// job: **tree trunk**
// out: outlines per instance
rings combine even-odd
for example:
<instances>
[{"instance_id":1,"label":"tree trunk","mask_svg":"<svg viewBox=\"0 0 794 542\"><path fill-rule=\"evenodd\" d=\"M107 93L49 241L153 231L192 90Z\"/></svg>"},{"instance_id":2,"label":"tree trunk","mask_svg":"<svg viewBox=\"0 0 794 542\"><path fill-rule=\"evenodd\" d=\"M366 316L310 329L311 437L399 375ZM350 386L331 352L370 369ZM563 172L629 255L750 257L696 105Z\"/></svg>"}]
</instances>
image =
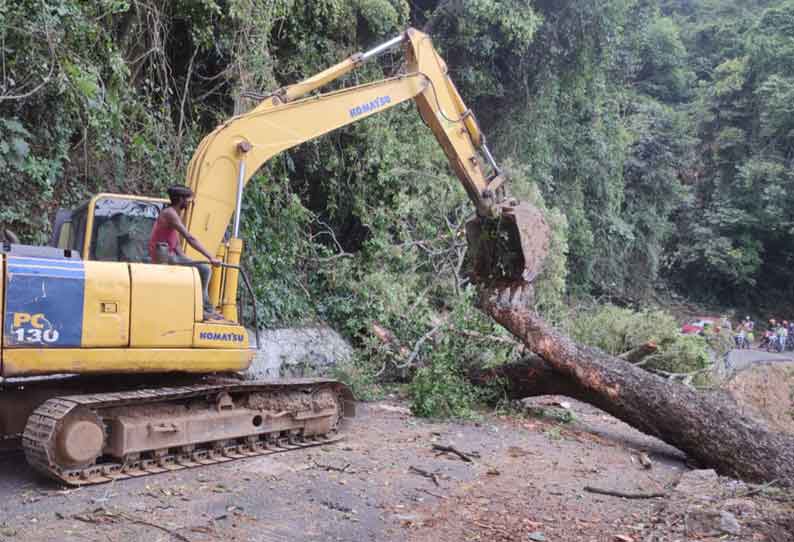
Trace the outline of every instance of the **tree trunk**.
<instances>
[{"instance_id":1,"label":"tree trunk","mask_svg":"<svg viewBox=\"0 0 794 542\"><path fill-rule=\"evenodd\" d=\"M670 382L598 350L582 346L556 331L529 309L532 292L531 286L520 287L498 286L480 287L480 307L524 343L538 358L531 357L521 362L481 373L473 378L482 382L499 375L507 381L509 393L515 398L546 394L561 394L589 403L620 419L644 433L654 436L678 448L703 465L713 468L722 474L753 482L768 482L774 480L783 485L794 486L794 435L777 433L744 416L729 402L715 395L698 392L680 384Z\"/></svg>"}]
</instances>

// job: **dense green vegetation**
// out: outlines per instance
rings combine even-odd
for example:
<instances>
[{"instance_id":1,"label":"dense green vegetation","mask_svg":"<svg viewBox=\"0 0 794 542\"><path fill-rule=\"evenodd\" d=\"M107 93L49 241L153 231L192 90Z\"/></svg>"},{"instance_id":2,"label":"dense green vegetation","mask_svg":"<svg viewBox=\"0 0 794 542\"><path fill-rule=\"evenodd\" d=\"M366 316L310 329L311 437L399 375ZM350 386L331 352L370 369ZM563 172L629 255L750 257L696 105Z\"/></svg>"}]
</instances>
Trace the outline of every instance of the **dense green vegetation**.
<instances>
[{"instance_id":1,"label":"dense green vegetation","mask_svg":"<svg viewBox=\"0 0 794 542\"><path fill-rule=\"evenodd\" d=\"M651 342L657 346L657 350L654 354L643 359L642 366L662 374L670 373L678 375L688 374L709 367L716 357L726 354L733 344L733 338L726 333L714 333L712 329L703 336L695 335L682 336L679 332L681 326L669 313L658 309L648 309L637 311L608 304L579 308L571 319L569 325L569 334L577 341L597 347L610 354L617 356L629 351L638 346Z\"/></svg>"},{"instance_id":2,"label":"dense green vegetation","mask_svg":"<svg viewBox=\"0 0 794 542\"><path fill-rule=\"evenodd\" d=\"M792 286L791 264L794 253L792 221L791 132L793 125L791 100L794 81L791 77L791 54L794 41L794 2L740 1L711 2L667 6L683 28L682 37L689 49L689 63L697 74L698 86L689 108L693 125L697 132L697 154L692 170L692 196L679 208L678 227L670 249L671 277L687 289L701 289L713 298L725 301L765 303L772 309L790 305Z\"/></svg>"},{"instance_id":3,"label":"dense green vegetation","mask_svg":"<svg viewBox=\"0 0 794 542\"><path fill-rule=\"evenodd\" d=\"M794 177L790 172L794 123L794 0L95 0L0 0L0 221L30 243L44 243L56 206L73 206L99 190L154 194L180 179L199 139L224 118L254 105L243 91L265 91L296 81L414 25L431 33L467 103L477 114L494 152L511 174L511 192L547 209L554 226L554 251L539 288L538 308L554 321L572 326L565 304L572 298L593 297L631 306L646 302L661 288L672 286L683 296L706 302L781 310L789 306L794 280ZM265 166L246 191L245 208L246 263L255 275L267 326L322 319L344 332L358 346L357 379L369 383L385 376L406 378L407 365L420 365L416 386L429 398L419 410L459 412L466 404L434 405L433 390L460 387L464 363L496 363L516 354L491 323L471 308L473 294L461 270L466 247L459 233L472 209L431 134L408 104L284 153ZM334 88L390 75L400 68L400 54L389 54L334 84ZM385 342L372 333L374 324L390 330L395 340ZM670 332L670 321L654 319L653 336ZM607 334L584 339L601 345Z\"/></svg>"}]
</instances>

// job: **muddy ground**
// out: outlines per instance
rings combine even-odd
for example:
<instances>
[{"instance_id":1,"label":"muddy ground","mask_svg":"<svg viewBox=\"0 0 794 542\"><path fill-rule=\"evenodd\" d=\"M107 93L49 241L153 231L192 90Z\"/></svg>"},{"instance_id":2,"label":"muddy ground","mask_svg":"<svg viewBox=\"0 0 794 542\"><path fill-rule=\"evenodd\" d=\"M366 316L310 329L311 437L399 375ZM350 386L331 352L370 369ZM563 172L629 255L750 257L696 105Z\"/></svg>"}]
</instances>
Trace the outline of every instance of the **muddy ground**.
<instances>
[{"instance_id":1,"label":"muddy ground","mask_svg":"<svg viewBox=\"0 0 794 542\"><path fill-rule=\"evenodd\" d=\"M794 515L786 498L719 478L712 473L695 472L695 490L672 490L690 469L681 453L589 406L571 401L569 410L556 405L562 398L536 399L533 414L501 416L490 413L467 423L439 423L414 418L398 400L361 405L343 443L80 489L67 489L39 477L26 466L20 453L0 457L0 540L29 541L342 541L575 541L794 540L784 523ZM663 493L664 498L628 499L587 492L585 486L631 493ZM432 450L433 444L449 445L476 456L471 462ZM653 465L644 467L645 453Z\"/></svg>"}]
</instances>

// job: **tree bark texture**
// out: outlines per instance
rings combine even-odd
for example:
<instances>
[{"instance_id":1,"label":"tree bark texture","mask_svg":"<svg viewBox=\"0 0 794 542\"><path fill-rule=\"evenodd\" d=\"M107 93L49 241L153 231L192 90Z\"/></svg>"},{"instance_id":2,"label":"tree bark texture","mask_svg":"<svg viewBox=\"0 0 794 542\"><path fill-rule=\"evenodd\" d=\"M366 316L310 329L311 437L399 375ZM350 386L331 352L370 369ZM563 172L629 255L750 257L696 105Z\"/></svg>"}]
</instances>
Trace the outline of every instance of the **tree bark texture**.
<instances>
[{"instance_id":1,"label":"tree bark texture","mask_svg":"<svg viewBox=\"0 0 794 542\"><path fill-rule=\"evenodd\" d=\"M565 395L593 405L647 434L658 438L676 447L703 465L713 468L722 474L753 482L776 481L782 485L794 487L794 435L773 432L757 422L742 415L734 405L718 396L696 391L681 384L670 382L601 351L580 345L555 330L528 308L532 293L530 285L480 287L480 305L482 309L519 339L539 357L530 357L521 362L474 375L474 380L482 382L499 377L507 382L508 393L514 398L548 394Z\"/></svg>"}]
</instances>

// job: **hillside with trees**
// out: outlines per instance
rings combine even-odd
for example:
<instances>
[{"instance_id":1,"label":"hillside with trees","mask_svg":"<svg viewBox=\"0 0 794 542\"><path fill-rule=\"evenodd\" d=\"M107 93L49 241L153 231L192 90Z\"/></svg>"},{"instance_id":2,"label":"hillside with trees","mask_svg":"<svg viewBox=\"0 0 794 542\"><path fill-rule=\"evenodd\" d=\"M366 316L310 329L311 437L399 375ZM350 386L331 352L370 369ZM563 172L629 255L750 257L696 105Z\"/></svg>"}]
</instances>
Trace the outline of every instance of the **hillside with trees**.
<instances>
[{"instance_id":1,"label":"hillside with trees","mask_svg":"<svg viewBox=\"0 0 794 542\"><path fill-rule=\"evenodd\" d=\"M29 243L46 243L56 208L76 206L99 191L162 195L167 185L183 181L188 161L201 138L225 118L257 105L253 97L302 79L413 26L431 34L467 104L475 111L496 157L507 167L512 193L545 209L553 226L552 254L537 289L536 308L548 320L583 337L603 322L586 340L602 348L626 329L644 331L627 349L650 339L662 345L655 367L669 371L696 370L706 363L703 339L680 339L674 319L649 307L660 297L670 296L760 312L790 309L794 274L794 202L791 131L794 127L794 0L107 0L0 0L0 223ZM461 366L514 360L521 349L472 306L473 291L466 278L463 225L473 210L438 145L409 103L279 155L261 170L245 191L243 228L247 246L246 265L254 278L265 325L271 327L323 320L353 340L359 355L350 375L362 390L382 379L413 380L419 413L459 413L483 393L464 384ZM384 56L331 86L337 88L400 73L402 57L397 53Z\"/></svg>"}]
</instances>

